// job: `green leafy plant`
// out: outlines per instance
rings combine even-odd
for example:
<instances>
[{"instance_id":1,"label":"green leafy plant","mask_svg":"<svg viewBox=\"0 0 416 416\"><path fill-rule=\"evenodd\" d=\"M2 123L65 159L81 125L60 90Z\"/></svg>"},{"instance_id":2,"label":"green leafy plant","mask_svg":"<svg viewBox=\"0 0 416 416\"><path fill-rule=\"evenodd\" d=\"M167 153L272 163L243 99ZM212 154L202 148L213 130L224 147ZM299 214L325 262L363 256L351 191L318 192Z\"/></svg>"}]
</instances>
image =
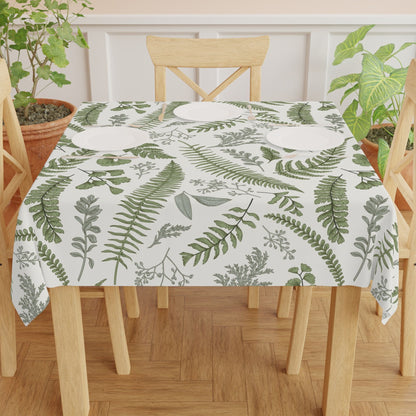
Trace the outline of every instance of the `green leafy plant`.
<instances>
[{"instance_id":1,"label":"green leafy plant","mask_svg":"<svg viewBox=\"0 0 416 416\"><path fill-rule=\"evenodd\" d=\"M71 83L66 78L64 74L53 69L53 67L63 68L67 66L69 62L65 51L73 41L82 48L88 48L87 43L80 29L73 29L72 24L76 18L83 17L82 12L87 9L92 10L90 0L16 0L13 5L6 1L0 0L0 57L6 60L9 71L12 85L15 89L16 93L14 101L16 108L34 103L40 81L43 80L60 87ZM31 78L31 86L28 91L21 89L20 82L27 78ZM77 7L77 11L71 10L73 6Z\"/></svg>"},{"instance_id":2,"label":"green leafy plant","mask_svg":"<svg viewBox=\"0 0 416 416\"><path fill-rule=\"evenodd\" d=\"M406 42L398 48L392 43L382 45L373 53L365 49L362 41L375 25L365 25L350 33L344 41L337 45L334 56L333 65L339 65L345 60L360 54L362 58L361 65L361 72L348 74L335 78L331 83L329 93L339 89L344 89L344 93L340 101L341 105L347 98L353 99L343 113L343 117L354 136L358 140L365 138L374 124L391 123L396 127L404 94L404 85L408 68L402 64L398 57L399 53L416 42ZM378 162L381 174L383 177L389 152L389 147L385 139L379 139L379 149ZM412 132L408 139L413 143L414 137ZM393 134L385 130L389 135Z\"/></svg>"}]
</instances>

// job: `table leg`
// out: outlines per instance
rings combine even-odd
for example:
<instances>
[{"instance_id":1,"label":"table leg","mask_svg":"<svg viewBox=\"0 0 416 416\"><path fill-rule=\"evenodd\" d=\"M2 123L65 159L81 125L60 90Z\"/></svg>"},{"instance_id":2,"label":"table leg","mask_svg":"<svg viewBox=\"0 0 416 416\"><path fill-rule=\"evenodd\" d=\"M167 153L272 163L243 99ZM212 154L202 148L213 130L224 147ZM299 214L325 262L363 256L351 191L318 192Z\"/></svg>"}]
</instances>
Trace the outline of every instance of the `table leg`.
<instances>
[{"instance_id":1,"label":"table leg","mask_svg":"<svg viewBox=\"0 0 416 416\"><path fill-rule=\"evenodd\" d=\"M135 286L127 286L123 288L128 318L139 318L140 314L140 310L139 305L137 294L137 290Z\"/></svg>"},{"instance_id":2,"label":"table leg","mask_svg":"<svg viewBox=\"0 0 416 416\"><path fill-rule=\"evenodd\" d=\"M168 287L158 287L157 296L157 301L159 310L160 309L168 309L169 302L168 293Z\"/></svg>"},{"instance_id":3,"label":"table leg","mask_svg":"<svg viewBox=\"0 0 416 416\"><path fill-rule=\"evenodd\" d=\"M249 286L248 289L248 308L251 309L258 309L259 307L259 293L260 295L259 288L260 290L259 286Z\"/></svg>"},{"instance_id":4,"label":"table leg","mask_svg":"<svg viewBox=\"0 0 416 416\"><path fill-rule=\"evenodd\" d=\"M347 286L332 288L326 359L322 409L324 416L349 416L349 411L353 372L358 324L359 307L361 291L359 287Z\"/></svg>"},{"instance_id":5,"label":"table leg","mask_svg":"<svg viewBox=\"0 0 416 416\"><path fill-rule=\"evenodd\" d=\"M10 377L14 376L17 367L16 358L16 340L15 317L15 311L11 299L10 290L11 286L10 277L10 265L7 259L0 259L1 266L0 264L0 349L1 375L4 377Z\"/></svg>"},{"instance_id":6,"label":"table leg","mask_svg":"<svg viewBox=\"0 0 416 416\"><path fill-rule=\"evenodd\" d=\"M293 287L291 286L284 286L280 288L280 290L277 308L277 317L282 318L288 318L289 316L290 309L292 296L293 292Z\"/></svg>"},{"instance_id":7,"label":"table leg","mask_svg":"<svg viewBox=\"0 0 416 416\"><path fill-rule=\"evenodd\" d=\"M287 374L293 375L298 374L300 370L304 347L307 330L312 294L313 286L308 286L306 287L301 287L297 288L296 302L294 318L293 319L291 335L288 353L286 369Z\"/></svg>"},{"instance_id":8,"label":"table leg","mask_svg":"<svg viewBox=\"0 0 416 416\"><path fill-rule=\"evenodd\" d=\"M87 377L86 364L83 330L79 287L66 286L49 289L50 293L57 358L63 415L66 416L87 416L89 412L89 397Z\"/></svg>"},{"instance_id":9,"label":"table leg","mask_svg":"<svg viewBox=\"0 0 416 416\"><path fill-rule=\"evenodd\" d=\"M416 261L416 256L405 261L404 268L403 283L402 304L401 327L400 363L400 371L403 376L414 376L415 374L416 337L416 268L414 264Z\"/></svg>"}]
</instances>

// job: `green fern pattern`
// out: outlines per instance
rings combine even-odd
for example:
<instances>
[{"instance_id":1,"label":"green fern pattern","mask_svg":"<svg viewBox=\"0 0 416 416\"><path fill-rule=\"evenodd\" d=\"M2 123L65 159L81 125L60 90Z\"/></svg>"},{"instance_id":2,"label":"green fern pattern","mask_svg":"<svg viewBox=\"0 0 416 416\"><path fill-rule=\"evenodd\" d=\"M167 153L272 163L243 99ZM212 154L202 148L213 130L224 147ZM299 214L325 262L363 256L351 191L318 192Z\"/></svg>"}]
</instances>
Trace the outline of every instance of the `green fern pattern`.
<instances>
[{"instance_id":1,"label":"green fern pattern","mask_svg":"<svg viewBox=\"0 0 416 416\"><path fill-rule=\"evenodd\" d=\"M69 278L61 262L47 245L39 241L37 247L39 258L43 260L50 269L55 275L58 280L65 286L69 284Z\"/></svg>"},{"instance_id":2,"label":"green fern pattern","mask_svg":"<svg viewBox=\"0 0 416 416\"><path fill-rule=\"evenodd\" d=\"M186 252L181 253L184 266L192 259L195 267L201 260L204 265L208 260L213 252L215 260L221 253L226 254L229 249L229 242L231 242L232 247L236 249L238 242L242 242L243 236L243 232L241 226L245 225L251 228L256 228L255 224L252 220L260 220L259 216L252 212L248 212L254 199L251 199L248 205L245 209L238 207L231 208L228 213L222 215L231 221L227 222L223 220L214 220L215 226L208 227L210 231L204 232L204 237L197 238L195 242L187 245L196 251L192 253Z\"/></svg>"},{"instance_id":3,"label":"green fern pattern","mask_svg":"<svg viewBox=\"0 0 416 416\"><path fill-rule=\"evenodd\" d=\"M274 220L274 221L287 227L297 234L301 238L306 241L315 249L325 262L329 270L338 286L342 286L344 284L345 280L341 265L338 259L331 248L329 243L324 240L316 231L312 230L310 226L303 224L299 221L285 215L275 214L266 214L265 217Z\"/></svg>"},{"instance_id":4,"label":"green fern pattern","mask_svg":"<svg viewBox=\"0 0 416 416\"><path fill-rule=\"evenodd\" d=\"M59 141L20 207L16 228L13 255L12 298L19 314L28 325L48 304L47 288L61 285L110 286L257 286L334 286L349 285L366 286L372 280L372 293L383 308L383 323L391 316L397 307L398 291L398 235L392 203L360 147L354 140L334 104L328 101L306 102L265 101L261 102L227 101L240 113L238 117L222 120L200 121L182 119L175 114L177 108L187 102L167 102L163 120L159 119L165 103L137 101L84 102ZM275 145L269 141L268 133L286 125L297 126L318 125L343 137L342 145L320 151L301 151ZM136 143L117 150L91 150L75 144L91 130L98 141L101 127L113 126L114 142L123 140L116 127L134 124L141 131ZM130 128L131 137L139 131Z\"/></svg>"},{"instance_id":5,"label":"green fern pattern","mask_svg":"<svg viewBox=\"0 0 416 416\"><path fill-rule=\"evenodd\" d=\"M299 160L295 161L291 160L287 162L280 160L276 163L275 169L278 174L289 178L298 179L303 179L305 180L316 177L325 176L339 165L340 161L345 157L346 144L345 143L340 146L320 152L317 156L303 160Z\"/></svg>"},{"instance_id":6,"label":"green fern pattern","mask_svg":"<svg viewBox=\"0 0 416 416\"><path fill-rule=\"evenodd\" d=\"M63 226L60 217L59 205L58 204L60 195L71 182L71 177L63 176L60 175L54 178L47 179L45 183L36 188L31 190L29 194L25 199L25 205L31 205L29 212L33 214L33 219L36 224L37 228L41 228L45 241L58 243L62 241L60 234L64 234Z\"/></svg>"},{"instance_id":7,"label":"green fern pattern","mask_svg":"<svg viewBox=\"0 0 416 416\"><path fill-rule=\"evenodd\" d=\"M344 234L348 234L349 230L347 216L348 218L348 201L346 193L346 180L342 178L342 175L336 176L330 175L320 181L314 192L315 196L315 204L320 206L315 210L319 215L317 219L325 227L327 227L327 234L330 241L340 244L345 241Z\"/></svg>"},{"instance_id":8,"label":"green fern pattern","mask_svg":"<svg viewBox=\"0 0 416 416\"><path fill-rule=\"evenodd\" d=\"M109 232L113 237L108 240L112 241L104 245L108 248L102 251L111 255L103 261L115 261L114 278L114 285L116 285L118 269L120 264L127 269L126 260L132 260L131 255L139 251L139 245L143 244L142 238L146 236L145 232L149 231L149 225L155 221L158 212L166 202L166 198L173 194L175 190L177 190L184 178L183 172L179 165L172 161L157 175L145 184L123 199L119 205L123 210L118 212L111 227L112 231Z\"/></svg>"},{"instance_id":9,"label":"green fern pattern","mask_svg":"<svg viewBox=\"0 0 416 416\"><path fill-rule=\"evenodd\" d=\"M216 176L221 176L225 179L235 180L244 183L276 189L291 190L301 192L300 190L294 186L274 178L264 176L247 168L241 166L220 157L210 150L205 148L204 146L198 146L192 145L182 142L185 146L183 148L183 153L198 169Z\"/></svg>"}]
</instances>

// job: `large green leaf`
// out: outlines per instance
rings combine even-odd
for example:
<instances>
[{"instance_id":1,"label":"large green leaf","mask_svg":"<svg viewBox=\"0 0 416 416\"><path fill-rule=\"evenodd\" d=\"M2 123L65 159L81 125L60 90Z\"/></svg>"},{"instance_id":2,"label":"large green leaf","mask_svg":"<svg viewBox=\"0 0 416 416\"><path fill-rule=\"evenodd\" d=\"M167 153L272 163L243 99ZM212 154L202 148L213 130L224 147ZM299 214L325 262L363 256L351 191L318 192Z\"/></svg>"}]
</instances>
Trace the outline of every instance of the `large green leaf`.
<instances>
[{"instance_id":1,"label":"large green leaf","mask_svg":"<svg viewBox=\"0 0 416 416\"><path fill-rule=\"evenodd\" d=\"M364 38L368 31L374 27L374 25L367 25L361 27L355 31L350 33L345 40L341 43L337 45L334 55L333 65L337 65L344 61L345 59L353 57L354 55L363 50L363 45L359 42Z\"/></svg>"},{"instance_id":2,"label":"large green leaf","mask_svg":"<svg viewBox=\"0 0 416 416\"><path fill-rule=\"evenodd\" d=\"M390 150L390 148L387 142L383 139L379 139L378 143L379 145L377 161L378 161L378 165L381 177L382 178L384 178L387 162Z\"/></svg>"},{"instance_id":3,"label":"large green leaf","mask_svg":"<svg viewBox=\"0 0 416 416\"><path fill-rule=\"evenodd\" d=\"M352 74L345 75L335 78L331 83L330 88L328 92L329 93L337 89L342 88L349 84L350 83L358 82L361 74L355 73Z\"/></svg>"},{"instance_id":4,"label":"large green leaf","mask_svg":"<svg viewBox=\"0 0 416 416\"><path fill-rule=\"evenodd\" d=\"M357 116L358 102L355 98L342 115L349 128L356 139L359 140L363 139L367 134L370 129L371 125L371 113L367 112L363 112L361 115Z\"/></svg>"},{"instance_id":5,"label":"large green leaf","mask_svg":"<svg viewBox=\"0 0 416 416\"><path fill-rule=\"evenodd\" d=\"M385 62L390 56L394 50L395 45L391 43L390 44L384 45L379 48L374 54L375 56L383 62Z\"/></svg>"},{"instance_id":6,"label":"large green leaf","mask_svg":"<svg viewBox=\"0 0 416 416\"><path fill-rule=\"evenodd\" d=\"M401 68L393 71L390 76L386 76L384 69L383 62L375 56L369 54L365 54L362 63L362 73L360 79L360 84L359 101L364 111L368 112L369 111L391 99L395 95L401 92L403 88L407 73L407 68Z\"/></svg>"},{"instance_id":7,"label":"large green leaf","mask_svg":"<svg viewBox=\"0 0 416 416\"><path fill-rule=\"evenodd\" d=\"M56 65L61 68L66 67L69 63L66 57L65 48L63 41L55 36L51 35L48 39L48 43L44 43L42 46L42 50L46 57L50 59Z\"/></svg>"}]
</instances>

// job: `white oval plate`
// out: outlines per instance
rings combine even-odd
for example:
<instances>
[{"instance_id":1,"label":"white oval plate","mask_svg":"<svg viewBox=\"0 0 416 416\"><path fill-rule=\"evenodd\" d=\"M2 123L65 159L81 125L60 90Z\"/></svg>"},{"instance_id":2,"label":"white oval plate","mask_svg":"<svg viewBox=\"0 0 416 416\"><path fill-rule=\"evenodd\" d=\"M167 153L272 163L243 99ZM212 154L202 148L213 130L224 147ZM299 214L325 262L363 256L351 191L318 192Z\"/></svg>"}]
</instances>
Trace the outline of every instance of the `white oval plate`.
<instances>
[{"instance_id":1,"label":"white oval plate","mask_svg":"<svg viewBox=\"0 0 416 416\"><path fill-rule=\"evenodd\" d=\"M173 112L176 116L186 120L199 121L223 121L238 117L245 112L244 110L231 104L214 102L193 102L175 108Z\"/></svg>"},{"instance_id":2,"label":"white oval plate","mask_svg":"<svg viewBox=\"0 0 416 416\"><path fill-rule=\"evenodd\" d=\"M79 147L86 149L100 151L113 151L127 149L149 142L149 136L147 132L135 128L123 127L94 127L88 128L85 131L78 133L72 137L72 142Z\"/></svg>"},{"instance_id":3,"label":"white oval plate","mask_svg":"<svg viewBox=\"0 0 416 416\"><path fill-rule=\"evenodd\" d=\"M338 133L319 126L314 127L310 126L300 126L298 127L282 127L272 131L267 134L267 140L273 145L294 150L309 151L320 151L336 147L344 143L345 137Z\"/></svg>"}]
</instances>

